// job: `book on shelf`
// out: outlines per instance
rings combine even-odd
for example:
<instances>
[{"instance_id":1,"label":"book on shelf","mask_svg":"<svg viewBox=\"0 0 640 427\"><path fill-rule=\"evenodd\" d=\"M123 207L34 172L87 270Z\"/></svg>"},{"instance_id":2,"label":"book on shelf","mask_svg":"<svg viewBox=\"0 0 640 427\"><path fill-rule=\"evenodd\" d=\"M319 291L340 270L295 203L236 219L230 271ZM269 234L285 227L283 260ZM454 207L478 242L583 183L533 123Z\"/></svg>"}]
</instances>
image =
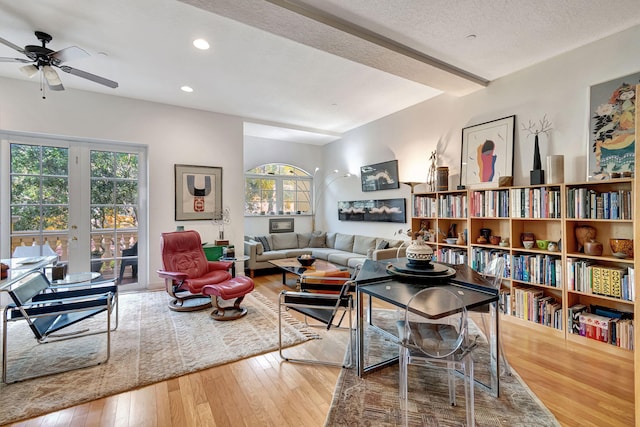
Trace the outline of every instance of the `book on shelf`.
<instances>
[{"instance_id":1,"label":"book on shelf","mask_svg":"<svg viewBox=\"0 0 640 427\"><path fill-rule=\"evenodd\" d=\"M580 334L580 322L579 317L581 313L587 310L587 306L583 304L577 303L579 304L575 304L568 309L568 314L567 318L568 322L568 329L569 333Z\"/></svg>"}]
</instances>

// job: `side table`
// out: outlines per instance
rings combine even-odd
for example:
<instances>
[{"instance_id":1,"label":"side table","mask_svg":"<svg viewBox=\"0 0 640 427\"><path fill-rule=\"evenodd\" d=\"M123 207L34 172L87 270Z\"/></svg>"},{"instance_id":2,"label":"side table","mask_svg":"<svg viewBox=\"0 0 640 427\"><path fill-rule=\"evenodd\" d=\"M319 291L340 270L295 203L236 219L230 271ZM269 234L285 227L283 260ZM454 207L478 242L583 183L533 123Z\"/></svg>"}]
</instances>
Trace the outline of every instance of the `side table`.
<instances>
[{"instance_id":1,"label":"side table","mask_svg":"<svg viewBox=\"0 0 640 427\"><path fill-rule=\"evenodd\" d=\"M244 256L232 257L234 258L225 257L221 257L217 260L222 261L232 261L234 262L232 266L232 276L235 277L236 275L236 262L242 262L244 267L244 262L249 261L250 257L246 255L242 255Z\"/></svg>"}]
</instances>

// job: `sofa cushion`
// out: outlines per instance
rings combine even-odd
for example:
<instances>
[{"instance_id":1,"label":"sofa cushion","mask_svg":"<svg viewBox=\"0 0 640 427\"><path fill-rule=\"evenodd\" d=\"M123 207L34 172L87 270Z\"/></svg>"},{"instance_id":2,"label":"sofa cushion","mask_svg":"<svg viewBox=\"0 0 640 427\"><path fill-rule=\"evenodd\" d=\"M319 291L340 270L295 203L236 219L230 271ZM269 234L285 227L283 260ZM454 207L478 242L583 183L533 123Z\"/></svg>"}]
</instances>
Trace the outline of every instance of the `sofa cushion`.
<instances>
[{"instance_id":1,"label":"sofa cushion","mask_svg":"<svg viewBox=\"0 0 640 427\"><path fill-rule=\"evenodd\" d=\"M272 236L269 235L265 236L257 236L256 235L255 240L262 244L263 248L263 250L268 252L272 250L272 242L271 237Z\"/></svg>"},{"instance_id":2,"label":"sofa cushion","mask_svg":"<svg viewBox=\"0 0 640 427\"><path fill-rule=\"evenodd\" d=\"M376 247L376 237L371 237L356 235L355 234L353 244L353 252L356 253L366 255L368 250Z\"/></svg>"},{"instance_id":3,"label":"sofa cushion","mask_svg":"<svg viewBox=\"0 0 640 427\"><path fill-rule=\"evenodd\" d=\"M333 233L330 232L326 233L326 247L331 248L335 248L335 242L337 233Z\"/></svg>"},{"instance_id":4,"label":"sofa cushion","mask_svg":"<svg viewBox=\"0 0 640 427\"><path fill-rule=\"evenodd\" d=\"M376 238L376 245L375 249L380 249L378 250L384 249L388 249L386 248L390 247L389 242L385 239Z\"/></svg>"},{"instance_id":5,"label":"sofa cushion","mask_svg":"<svg viewBox=\"0 0 640 427\"><path fill-rule=\"evenodd\" d=\"M317 232L312 235L310 239L309 246L307 247L316 248L322 248L327 247L326 242L326 233L322 232Z\"/></svg>"},{"instance_id":6,"label":"sofa cushion","mask_svg":"<svg viewBox=\"0 0 640 427\"><path fill-rule=\"evenodd\" d=\"M348 235L340 233L336 233L336 237L335 244L334 248L338 250L349 252L353 252L354 240L354 235ZM366 250L364 253L366 254Z\"/></svg>"},{"instance_id":7,"label":"sofa cushion","mask_svg":"<svg viewBox=\"0 0 640 427\"><path fill-rule=\"evenodd\" d=\"M298 248L306 248L310 247L310 241L312 237L312 233L299 233L297 237L298 237Z\"/></svg>"},{"instance_id":8,"label":"sofa cushion","mask_svg":"<svg viewBox=\"0 0 640 427\"><path fill-rule=\"evenodd\" d=\"M293 249L298 248L298 237L297 233L290 232L292 233L279 233L271 235L273 245L272 246L272 250Z\"/></svg>"}]
</instances>

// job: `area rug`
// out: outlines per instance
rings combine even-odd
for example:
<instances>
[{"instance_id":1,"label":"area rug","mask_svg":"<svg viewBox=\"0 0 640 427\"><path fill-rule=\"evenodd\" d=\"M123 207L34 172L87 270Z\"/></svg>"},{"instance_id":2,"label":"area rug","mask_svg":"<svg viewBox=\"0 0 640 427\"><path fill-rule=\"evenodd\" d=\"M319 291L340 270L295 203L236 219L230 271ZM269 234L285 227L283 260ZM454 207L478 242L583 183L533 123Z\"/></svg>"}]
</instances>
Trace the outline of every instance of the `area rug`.
<instances>
[{"instance_id":1,"label":"area rug","mask_svg":"<svg viewBox=\"0 0 640 427\"><path fill-rule=\"evenodd\" d=\"M164 292L150 292L121 294L119 300L120 327L111 335L111 358L106 364L11 384L0 383L0 425L36 416L210 367L272 351L278 348L278 328L277 305L255 290L245 298L243 305L248 308L248 314L239 320L222 322L213 320L209 315L210 310L194 312L172 312L167 307L169 296ZM99 360L103 358L106 345L105 334L96 335L48 344L38 344L24 322L9 324L9 379L80 363L86 364L88 354ZM302 342L312 337L301 322L287 316L283 328L283 341L288 346ZM94 320L105 323L106 318Z\"/></svg>"},{"instance_id":2,"label":"area rug","mask_svg":"<svg viewBox=\"0 0 640 427\"><path fill-rule=\"evenodd\" d=\"M371 426L382 427L403 425L398 393L399 383L399 370L397 364L369 374L362 378L358 377L355 369L343 369L338 380L325 426ZM502 374L500 384L500 398L495 398L479 387L475 387L475 414L476 426L533 427L560 427L556 419L528 388L514 371L511 376ZM466 422L466 410L462 378L457 383L458 405L452 408L449 403L446 370L409 366L409 395L408 426L446 427L463 426ZM398 353L398 345L374 332L365 336L365 346L368 350L367 364L378 362ZM488 380L488 367L489 349L486 339L473 323L469 331L479 336L480 346L475 350L474 361L477 377ZM382 314L376 312L377 324L387 330L392 327L393 315L382 310Z\"/></svg>"}]
</instances>

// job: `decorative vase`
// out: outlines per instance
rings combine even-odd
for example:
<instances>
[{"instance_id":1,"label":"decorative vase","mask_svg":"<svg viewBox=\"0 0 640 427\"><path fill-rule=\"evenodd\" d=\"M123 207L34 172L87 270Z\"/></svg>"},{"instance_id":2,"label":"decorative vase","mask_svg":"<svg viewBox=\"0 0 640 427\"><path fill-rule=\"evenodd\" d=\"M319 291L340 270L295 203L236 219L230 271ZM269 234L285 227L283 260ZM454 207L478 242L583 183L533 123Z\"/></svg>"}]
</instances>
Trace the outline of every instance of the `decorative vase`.
<instances>
[{"instance_id":1,"label":"decorative vase","mask_svg":"<svg viewBox=\"0 0 640 427\"><path fill-rule=\"evenodd\" d=\"M553 184L562 183L564 180L564 155L550 155L546 157L547 177L547 184Z\"/></svg>"},{"instance_id":2,"label":"decorative vase","mask_svg":"<svg viewBox=\"0 0 640 427\"><path fill-rule=\"evenodd\" d=\"M585 242L595 239L597 231L594 227L587 225L579 225L575 227L575 234L577 242L577 248L578 252L584 252L584 248Z\"/></svg>"},{"instance_id":3,"label":"decorative vase","mask_svg":"<svg viewBox=\"0 0 640 427\"><path fill-rule=\"evenodd\" d=\"M465 245L466 243L466 242L463 231L458 233L458 238L456 242L456 244L461 245Z\"/></svg>"},{"instance_id":4,"label":"decorative vase","mask_svg":"<svg viewBox=\"0 0 640 427\"><path fill-rule=\"evenodd\" d=\"M448 167L444 166L442 166L437 168L436 176L437 182L437 191L447 191L448 189Z\"/></svg>"},{"instance_id":5,"label":"decorative vase","mask_svg":"<svg viewBox=\"0 0 640 427\"><path fill-rule=\"evenodd\" d=\"M488 241L489 241L489 237L491 236L491 229L487 228L481 228L479 231L480 235L485 238L485 242Z\"/></svg>"},{"instance_id":6,"label":"decorative vase","mask_svg":"<svg viewBox=\"0 0 640 427\"><path fill-rule=\"evenodd\" d=\"M448 232L447 233L447 238L455 238L457 234L456 230L456 226L458 226L454 223L452 223L449 228Z\"/></svg>"},{"instance_id":7,"label":"decorative vase","mask_svg":"<svg viewBox=\"0 0 640 427\"><path fill-rule=\"evenodd\" d=\"M421 268L426 268L430 266L433 254L433 249L421 238L412 241L406 251L406 256L408 261L408 265L412 267Z\"/></svg>"},{"instance_id":8,"label":"decorative vase","mask_svg":"<svg viewBox=\"0 0 640 427\"><path fill-rule=\"evenodd\" d=\"M597 256L601 256L603 252L603 244L600 242L595 241L594 239L587 240L589 241L584 242L584 252L586 255Z\"/></svg>"},{"instance_id":9,"label":"decorative vase","mask_svg":"<svg viewBox=\"0 0 640 427\"><path fill-rule=\"evenodd\" d=\"M539 137L537 132L535 136L534 147L534 153L533 170L530 171L530 184L533 185L544 184L544 170L541 169L541 162L539 146Z\"/></svg>"}]
</instances>

